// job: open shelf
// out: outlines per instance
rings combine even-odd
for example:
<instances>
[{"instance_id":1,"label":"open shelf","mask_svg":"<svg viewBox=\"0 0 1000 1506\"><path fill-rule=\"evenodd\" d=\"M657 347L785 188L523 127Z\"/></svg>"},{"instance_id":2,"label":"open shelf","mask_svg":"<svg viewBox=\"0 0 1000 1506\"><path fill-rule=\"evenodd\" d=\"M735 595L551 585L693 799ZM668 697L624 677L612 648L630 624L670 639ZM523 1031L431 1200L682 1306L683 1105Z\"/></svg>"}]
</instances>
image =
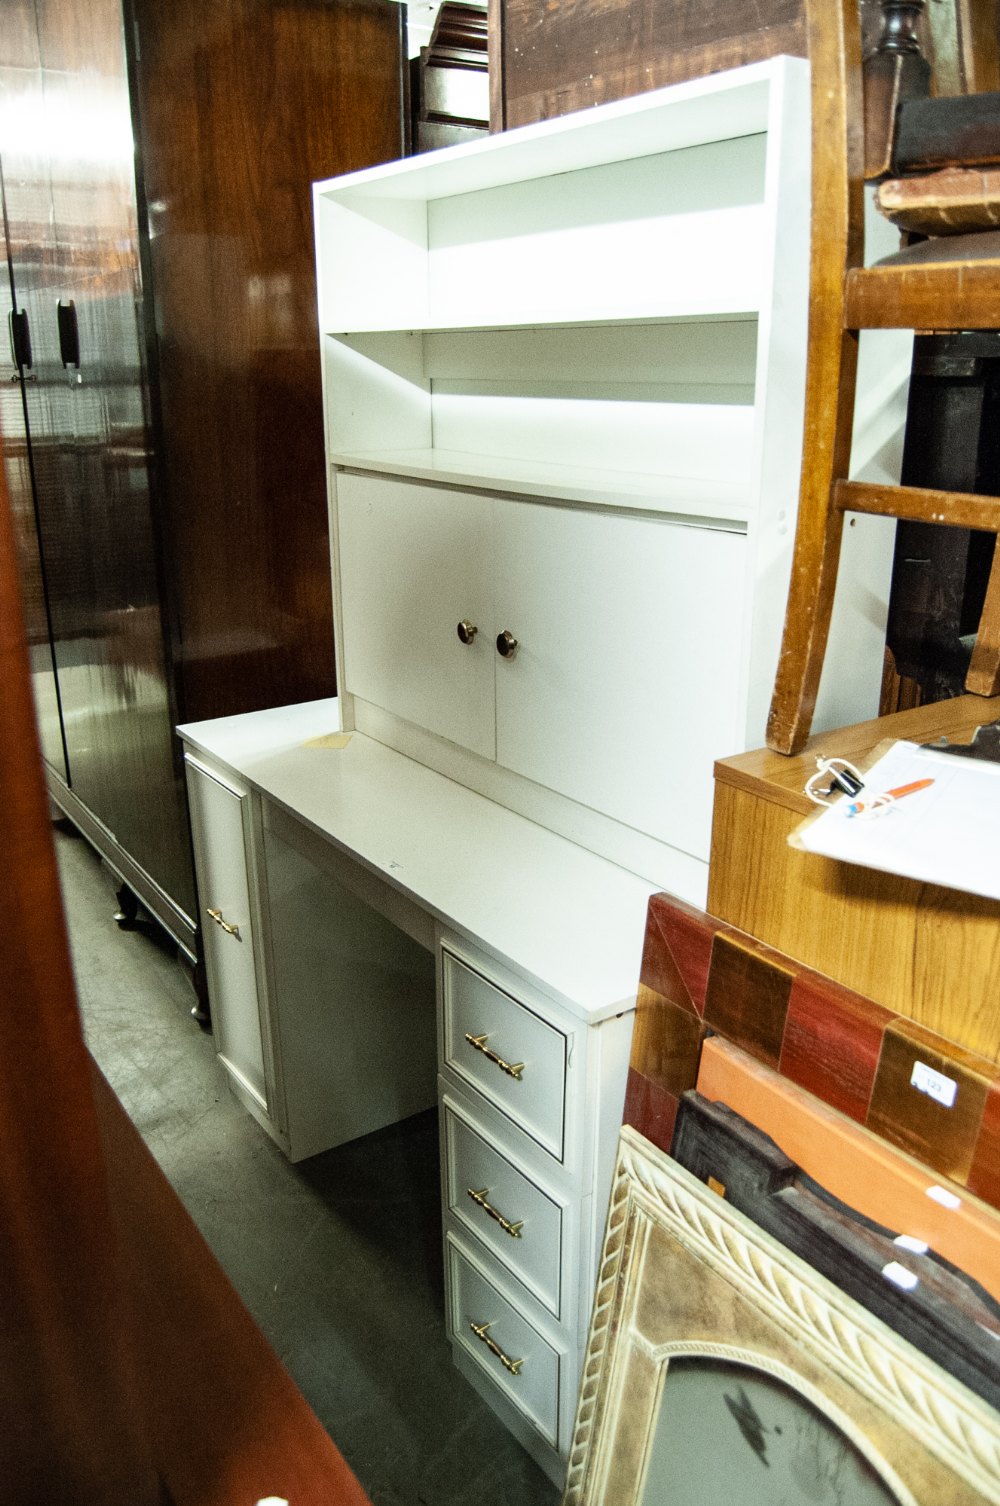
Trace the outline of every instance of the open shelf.
<instances>
[{"instance_id":1,"label":"open shelf","mask_svg":"<svg viewBox=\"0 0 1000 1506\"><path fill-rule=\"evenodd\" d=\"M329 391L350 397L330 404L327 441L337 464L470 487L510 489L524 495L600 505L658 510L682 516L746 524L751 506L758 357L757 320L756 319L582 324L354 334L325 340Z\"/></svg>"},{"instance_id":2,"label":"open shelf","mask_svg":"<svg viewBox=\"0 0 1000 1506\"><path fill-rule=\"evenodd\" d=\"M745 531L754 492L746 482L730 482L554 464L433 448L412 450L330 453L330 461L337 468L489 491L494 490L538 499L660 513L679 522L738 531Z\"/></svg>"}]
</instances>

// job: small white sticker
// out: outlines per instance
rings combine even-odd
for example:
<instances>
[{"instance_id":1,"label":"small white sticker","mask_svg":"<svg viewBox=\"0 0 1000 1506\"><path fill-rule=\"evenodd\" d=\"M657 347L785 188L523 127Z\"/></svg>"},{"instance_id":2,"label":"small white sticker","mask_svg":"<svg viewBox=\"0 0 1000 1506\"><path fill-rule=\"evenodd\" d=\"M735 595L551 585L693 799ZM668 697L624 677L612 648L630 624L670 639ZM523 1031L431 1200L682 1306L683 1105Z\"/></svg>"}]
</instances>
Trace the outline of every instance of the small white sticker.
<instances>
[{"instance_id":1,"label":"small white sticker","mask_svg":"<svg viewBox=\"0 0 1000 1506\"><path fill-rule=\"evenodd\" d=\"M919 1278L906 1268L894 1260L883 1267L882 1273L885 1278L904 1290L911 1291L919 1285Z\"/></svg>"},{"instance_id":2,"label":"small white sticker","mask_svg":"<svg viewBox=\"0 0 1000 1506\"><path fill-rule=\"evenodd\" d=\"M957 1082L918 1060L913 1065L910 1082L916 1089L948 1108L953 1106L956 1098L958 1086Z\"/></svg>"},{"instance_id":3,"label":"small white sticker","mask_svg":"<svg viewBox=\"0 0 1000 1506\"><path fill-rule=\"evenodd\" d=\"M961 1200L959 1196L939 1185L932 1185L926 1189L926 1195L939 1204L949 1210L955 1210L961 1207Z\"/></svg>"},{"instance_id":4,"label":"small white sticker","mask_svg":"<svg viewBox=\"0 0 1000 1506\"><path fill-rule=\"evenodd\" d=\"M928 1252L928 1244L924 1241L915 1237L903 1234L896 1237L893 1242L897 1247L922 1256Z\"/></svg>"}]
</instances>

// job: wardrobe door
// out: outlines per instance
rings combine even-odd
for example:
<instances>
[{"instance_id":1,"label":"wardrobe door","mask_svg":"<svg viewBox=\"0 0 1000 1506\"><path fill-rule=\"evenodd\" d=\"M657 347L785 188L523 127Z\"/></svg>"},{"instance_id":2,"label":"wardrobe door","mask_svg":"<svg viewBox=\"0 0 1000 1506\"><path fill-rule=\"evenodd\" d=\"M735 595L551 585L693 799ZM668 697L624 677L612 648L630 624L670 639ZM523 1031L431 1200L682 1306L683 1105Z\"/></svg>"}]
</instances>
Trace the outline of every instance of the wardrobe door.
<instances>
[{"instance_id":1,"label":"wardrobe door","mask_svg":"<svg viewBox=\"0 0 1000 1506\"><path fill-rule=\"evenodd\" d=\"M72 0L37 0L21 10L25 50L34 31L34 64L23 69L15 120L2 145L15 296L29 322L33 363L25 389L41 555L68 766L60 771L69 787L54 794L123 872L135 864L144 898L146 880L189 917L195 903L179 750L175 759L152 514L146 386L139 326L139 264L134 149L119 0L93 0L84 10Z\"/></svg>"},{"instance_id":2,"label":"wardrobe door","mask_svg":"<svg viewBox=\"0 0 1000 1506\"><path fill-rule=\"evenodd\" d=\"M0 431L28 635L33 690L43 757L60 779L68 780L45 586L45 571L38 528L39 502L60 498L64 490L64 468L73 462L67 436L60 428L59 393L51 387L51 368L45 357L45 332L42 311L53 292L56 259L50 213L51 187L42 121L42 78L34 0L9 0L0 29L0 94L6 106L0 121L0 162L4 215L3 274L0 279L4 325L4 357L0 370ZM29 416L35 439L34 453L29 444Z\"/></svg>"}]
</instances>

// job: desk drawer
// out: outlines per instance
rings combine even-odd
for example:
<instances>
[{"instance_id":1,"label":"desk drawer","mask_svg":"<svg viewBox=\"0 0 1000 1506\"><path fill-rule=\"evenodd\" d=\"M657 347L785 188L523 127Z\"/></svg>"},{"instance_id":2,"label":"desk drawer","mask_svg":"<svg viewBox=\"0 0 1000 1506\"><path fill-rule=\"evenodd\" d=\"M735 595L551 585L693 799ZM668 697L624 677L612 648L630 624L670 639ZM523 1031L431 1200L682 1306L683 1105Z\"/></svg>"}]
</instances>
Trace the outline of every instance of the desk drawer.
<instances>
[{"instance_id":1,"label":"desk drawer","mask_svg":"<svg viewBox=\"0 0 1000 1506\"><path fill-rule=\"evenodd\" d=\"M552 1447L558 1446L560 1371L563 1358L493 1285L462 1248L449 1236L447 1242L449 1285L449 1333L516 1408L522 1412Z\"/></svg>"},{"instance_id":2,"label":"desk drawer","mask_svg":"<svg viewBox=\"0 0 1000 1506\"><path fill-rule=\"evenodd\" d=\"M441 953L445 1063L560 1161L563 1157L567 1037L473 969L463 964L445 948Z\"/></svg>"},{"instance_id":3,"label":"desk drawer","mask_svg":"<svg viewBox=\"0 0 1000 1506\"><path fill-rule=\"evenodd\" d=\"M444 1126L446 1199L449 1212L511 1272L556 1318L560 1318L565 1207L544 1192L488 1142L445 1095L441 1103Z\"/></svg>"}]
</instances>

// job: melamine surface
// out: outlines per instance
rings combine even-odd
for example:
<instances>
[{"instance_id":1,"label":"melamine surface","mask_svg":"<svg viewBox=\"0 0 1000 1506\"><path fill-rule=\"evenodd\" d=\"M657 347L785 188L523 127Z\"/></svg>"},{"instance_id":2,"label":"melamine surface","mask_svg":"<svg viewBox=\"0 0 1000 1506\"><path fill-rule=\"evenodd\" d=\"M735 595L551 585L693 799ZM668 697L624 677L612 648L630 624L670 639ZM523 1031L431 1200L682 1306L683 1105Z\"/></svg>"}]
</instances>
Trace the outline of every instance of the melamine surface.
<instances>
[{"instance_id":1,"label":"melamine surface","mask_svg":"<svg viewBox=\"0 0 1000 1506\"><path fill-rule=\"evenodd\" d=\"M253 1092L262 1107L268 1107L270 1096L266 1080L248 880L244 822L246 798L188 761L187 781L203 921L202 932L212 997L212 1018L217 1050L224 1064ZM208 911L215 910L224 924L215 924Z\"/></svg>"},{"instance_id":2,"label":"melamine surface","mask_svg":"<svg viewBox=\"0 0 1000 1506\"><path fill-rule=\"evenodd\" d=\"M344 748L310 747L308 741L340 729L339 704L333 699L179 727L180 736L207 757L221 761L258 790L435 917L492 955L507 960L584 1022L592 1023L634 1006L648 898L657 887L521 816L357 732Z\"/></svg>"}]
</instances>

